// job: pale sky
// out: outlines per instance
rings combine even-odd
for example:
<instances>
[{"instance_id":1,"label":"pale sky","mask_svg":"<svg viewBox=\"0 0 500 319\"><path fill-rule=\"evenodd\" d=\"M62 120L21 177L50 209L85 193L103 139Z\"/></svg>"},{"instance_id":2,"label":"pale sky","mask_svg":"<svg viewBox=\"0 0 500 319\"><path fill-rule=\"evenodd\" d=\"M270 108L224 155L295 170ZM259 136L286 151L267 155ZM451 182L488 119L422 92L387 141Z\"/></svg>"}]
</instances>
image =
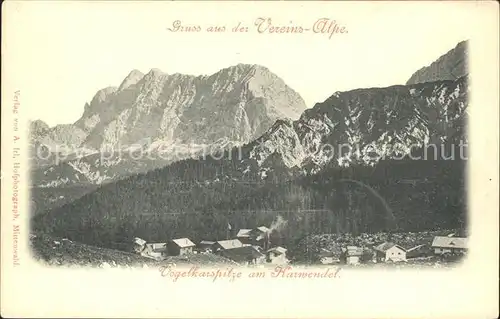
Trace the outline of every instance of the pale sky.
<instances>
[{"instance_id":1,"label":"pale sky","mask_svg":"<svg viewBox=\"0 0 500 319\"><path fill-rule=\"evenodd\" d=\"M471 5L452 3L420 2L328 3L323 2L307 3L201 3L158 2L144 3L123 2L119 3L50 2L32 3L10 3L12 11L3 44L8 54L8 65L16 71L16 83L21 89L24 115L30 119L40 119L51 125L75 122L81 115L85 103L90 101L99 89L109 86L118 86L133 68L146 73L154 67L168 74L181 73L196 75L211 74L223 68L240 63L259 64L265 66L280 77L303 97L309 107L323 101L335 92L368 87L381 87L404 83L417 70L427 65L454 47L458 42L469 38L466 22ZM258 34L253 22L259 17L270 17L276 25L299 25L309 29L318 18L330 18L347 27L349 33L345 35L334 35L330 40L326 34ZM218 34L202 33L173 33L166 30L174 20L181 20L186 25L198 24L204 29L212 24L225 25L228 31ZM240 21L250 29L247 34L235 34L229 30Z\"/></svg>"}]
</instances>

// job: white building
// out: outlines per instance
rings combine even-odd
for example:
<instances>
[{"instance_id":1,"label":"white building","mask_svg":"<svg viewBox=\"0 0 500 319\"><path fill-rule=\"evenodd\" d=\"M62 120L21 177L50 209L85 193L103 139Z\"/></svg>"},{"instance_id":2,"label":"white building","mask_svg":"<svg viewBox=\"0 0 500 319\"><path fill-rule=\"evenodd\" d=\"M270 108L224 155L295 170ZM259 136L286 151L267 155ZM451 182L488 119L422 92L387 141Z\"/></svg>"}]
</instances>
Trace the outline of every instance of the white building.
<instances>
[{"instance_id":1,"label":"white building","mask_svg":"<svg viewBox=\"0 0 500 319\"><path fill-rule=\"evenodd\" d=\"M447 253L454 254L459 254L464 253L467 249L467 238L461 237L453 237L437 236L433 238L432 246L431 246L434 251L434 253L439 255Z\"/></svg>"},{"instance_id":2,"label":"white building","mask_svg":"<svg viewBox=\"0 0 500 319\"><path fill-rule=\"evenodd\" d=\"M384 262L391 261L395 262L406 261L406 249L403 247L396 244L392 243L385 242L373 248L375 249L377 262Z\"/></svg>"},{"instance_id":3,"label":"white building","mask_svg":"<svg viewBox=\"0 0 500 319\"><path fill-rule=\"evenodd\" d=\"M280 246L279 246L269 249L266 253L267 261L272 264L286 264L290 261L286 258L286 251L288 250Z\"/></svg>"},{"instance_id":4,"label":"white building","mask_svg":"<svg viewBox=\"0 0 500 319\"><path fill-rule=\"evenodd\" d=\"M347 246L347 248L342 250L344 250L345 260L346 264L355 265L360 263L361 256L363 255L363 249L359 247L355 246Z\"/></svg>"}]
</instances>

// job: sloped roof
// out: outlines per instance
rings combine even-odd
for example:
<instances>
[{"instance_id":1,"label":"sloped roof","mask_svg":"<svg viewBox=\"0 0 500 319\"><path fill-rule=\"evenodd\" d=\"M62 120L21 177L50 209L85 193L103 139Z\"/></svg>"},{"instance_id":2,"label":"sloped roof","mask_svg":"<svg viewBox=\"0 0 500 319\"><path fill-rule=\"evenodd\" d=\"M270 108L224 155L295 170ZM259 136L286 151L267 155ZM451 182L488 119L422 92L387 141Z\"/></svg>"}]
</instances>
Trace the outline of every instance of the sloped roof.
<instances>
[{"instance_id":1,"label":"sloped roof","mask_svg":"<svg viewBox=\"0 0 500 319\"><path fill-rule=\"evenodd\" d=\"M182 248L191 247L196 245L189 239L187 238L181 238L179 239L173 239L172 242L173 242L178 246Z\"/></svg>"},{"instance_id":2,"label":"sloped roof","mask_svg":"<svg viewBox=\"0 0 500 319\"><path fill-rule=\"evenodd\" d=\"M286 248L279 246L275 247L274 247L266 251L269 252L276 252L280 254L285 254L287 250Z\"/></svg>"},{"instance_id":3,"label":"sloped roof","mask_svg":"<svg viewBox=\"0 0 500 319\"><path fill-rule=\"evenodd\" d=\"M215 241L202 240L199 244L202 245L211 245L215 244Z\"/></svg>"},{"instance_id":4,"label":"sloped roof","mask_svg":"<svg viewBox=\"0 0 500 319\"><path fill-rule=\"evenodd\" d=\"M445 248L459 248L463 249L467 248L467 238L459 237L453 237L437 236L433 238L432 247Z\"/></svg>"},{"instance_id":5,"label":"sloped roof","mask_svg":"<svg viewBox=\"0 0 500 319\"><path fill-rule=\"evenodd\" d=\"M427 246L426 244L420 244L422 245L418 245L411 248L406 251L409 252L420 249L421 248L423 248Z\"/></svg>"},{"instance_id":6,"label":"sloped roof","mask_svg":"<svg viewBox=\"0 0 500 319\"><path fill-rule=\"evenodd\" d=\"M325 257L333 257L335 256L334 252L328 251L320 251L322 252L318 253L318 257L322 258Z\"/></svg>"},{"instance_id":7,"label":"sloped roof","mask_svg":"<svg viewBox=\"0 0 500 319\"><path fill-rule=\"evenodd\" d=\"M266 237L265 236L271 232L271 230L265 226L261 226L251 230L249 233L249 237L252 237L256 239L257 240L261 240Z\"/></svg>"},{"instance_id":8,"label":"sloped roof","mask_svg":"<svg viewBox=\"0 0 500 319\"><path fill-rule=\"evenodd\" d=\"M222 251L221 256L225 257L234 261L239 262L249 261L258 258L263 257L264 255L256 250L253 246L243 246L237 248L229 249Z\"/></svg>"},{"instance_id":9,"label":"sloped roof","mask_svg":"<svg viewBox=\"0 0 500 319\"><path fill-rule=\"evenodd\" d=\"M265 226L261 226L256 228L258 229L256 230L259 230L264 233L266 233L270 232L270 229Z\"/></svg>"},{"instance_id":10,"label":"sloped roof","mask_svg":"<svg viewBox=\"0 0 500 319\"><path fill-rule=\"evenodd\" d=\"M138 237L135 237L134 239L134 243L142 246L142 245L146 244L146 241Z\"/></svg>"},{"instance_id":11,"label":"sloped roof","mask_svg":"<svg viewBox=\"0 0 500 319\"><path fill-rule=\"evenodd\" d=\"M329 257L339 258L341 254L342 253L331 251L323 251L318 254L319 259L320 258Z\"/></svg>"},{"instance_id":12,"label":"sloped roof","mask_svg":"<svg viewBox=\"0 0 500 319\"><path fill-rule=\"evenodd\" d=\"M237 234L237 237L249 237L250 235L250 231L251 233L252 229L240 229Z\"/></svg>"},{"instance_id":13,"label":"sloped roof","mask_svg":"<svg viewBox=\"0 0 500 319\"><path fill-rule=\"evenodd\" d=\"M156 252L162 252L167 250L167 246L166 243L147 243L146 245L151 251Z\"/></svg>"},{"instance_id":14,"label":"sloped roof","mask_svg":"<svg viewBox=\"0 0 500 319\"><path fill-rule=\"evenodd\" d=\"M385 242L381 244L375 247L374 246L374 250L381 252L385 252L384 253L391 248L395 246L402 250L406 252L406 249L403 247L394 243L390 242Z\"/></svg>"},{"instance_id":15,"label":"sloped roof","mask_svg":"<svg viewBox=\"0 0 500 319\"><path fill-rule=\"evenodd\" d=\"M347 248L346 252L347 256L361 256L363 253L363 249L355 246L347 246Z\"/></svg>"},{"instance_id":16,"label":"sloped roof","mask_svg":"<svg viewBox=\"0 0 500 319\"><path fill-rule=\"evenodd\" d=\"M233 240L227 240L217 241L216 243L220 245L223 249L232 249L242 247L244 246L240 240L236 239L231 239Z\"/></svg>"},{"instance_id":17,"label":"sloped roof","mask_svg":"<svg viewBox=\"0 0 500 319\"><path fill-rule=\"evenodd\" d=\"M342 250L340 247L336 246L333 247L328 249L326 249L322 248L319 254L318 255L320 258L325 257L340 257L342 254Z\"/></svg>"}]
</instances>

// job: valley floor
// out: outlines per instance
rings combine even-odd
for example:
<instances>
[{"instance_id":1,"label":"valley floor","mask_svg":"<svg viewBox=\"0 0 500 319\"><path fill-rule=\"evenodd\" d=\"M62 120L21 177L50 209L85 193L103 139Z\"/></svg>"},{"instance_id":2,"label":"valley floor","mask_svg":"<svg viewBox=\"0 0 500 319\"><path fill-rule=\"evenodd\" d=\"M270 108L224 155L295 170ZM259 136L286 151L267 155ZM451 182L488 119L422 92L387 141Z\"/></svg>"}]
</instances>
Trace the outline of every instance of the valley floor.
<instances>
[{"instance_id":1,"label":"valley floor","mask_svg":"<svg viewBox=\"0 0 500 319\"><path fill-rule=\"evenodd\" d=\"M115 267L127 267L131 268L140 267L159 267L170 263L181 264L226 265L237 264L230 260L211 254L200 254L187 257L179 256L172 256L162 261L158 261L144 257L138 254L117 250L98 247L76 242L66 239L57 238L46 235L30 235L30 245L32 250L33 258L37 261L43 264L53 266L102 267L100 268Z\"/></svg>"},{"instance_id":2,"label":"valley floor","mask_svg":"<svg viewBox=\"0 0 500 319\"><path fill-rule=\"evenodd\" d=\"M217 255L209 253L203 253L184 256L170 256L160 261L144 257L136 253L88 245L63 238L59 238L44 234L31 234L30 243L34 259L43 264L51 266L89 267L108 268L116 267L125 268L157 267L173 263L181 265L190 265L217 266L238 265L237 263ZM410 268L447 269L459 266L463 258L447 258L429 254L420 257L410 258L403 262L365 262L354 265L348 265L336 262L327 264L316 261L309 262L291 261L289 265L295 267L338 267L352 269L364 269L368 268L381 269L401 269ZM259 266L271 269L279 265L265 264ZM313 236L319 238L324 236Z\"/></svg>"}]
</instances>

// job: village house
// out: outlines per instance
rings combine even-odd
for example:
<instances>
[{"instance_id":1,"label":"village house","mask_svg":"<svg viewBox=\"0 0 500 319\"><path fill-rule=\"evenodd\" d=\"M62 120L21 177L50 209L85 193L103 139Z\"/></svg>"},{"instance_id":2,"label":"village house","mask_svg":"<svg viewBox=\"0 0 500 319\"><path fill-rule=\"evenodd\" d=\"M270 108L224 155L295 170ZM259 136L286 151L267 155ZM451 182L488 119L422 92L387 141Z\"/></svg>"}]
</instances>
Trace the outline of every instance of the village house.
<instances>
[{"instance_id":1,"label":"village house","mask_svg":"<svg viewBox=\"0 0 500 319\"><path fill-rule=\"evenodd\" d=\"M242 265L248 265L261 264L265 262L265 255L256 250L253 246L242 246L240 247L222 250L220 251L220 255L224 257L234 261Z\"/></svg>"},{"instance_id":2,"label":"village house","mask_svg":"<svg viewBox=\"0 0 500 319\"><path fill-rule=\"evenodd\" d=\"M250 234L252 230L253 229L240 229L235 237L243 243L246 244L251 244L251 241Z\"/></svg>"},{"instance_id":3,"label":"village house","mask_svg":"<svg viewBox=\"0 0 500 319\"><path fill-rule=\"evenodd\" d=\"M230 240L224 240L215 242L215 243L212 248L213 252L217 252L230 249L243 247L244 246L249 246L247 245L242 243L240 240L236 239L232 239Z\"/></svg>"},{"instance_id":4,"label":"village house","mask_svg":"<svg viewBox=\"0 0 500 319\"><path fill-rule=\"evenodd\" d=\"M190 239L186 238L182 238L178 239L174 239L169 241L167 245L169 255L174 256L179 256L193 253L193 249L195 245Z\"/></svg>"},{"instance_id":5,"label":"village house","mask_svg":"<svg viewBox=\"0 0 500 319\"><path fill-rule=\"evenodd\" d=\"M235 237L244 244L250 244L248 245L258 246L262 247L265 251L270 248L270 237L271 229L265 226L260 226L253 229L240 229Z\"/></svg>"},{"instance_id":6,"label":"village house","mask_svg":"<svg viewBox=\"0 0 500 319\"><path fill-rule=\"evenodd\" d=\"M160 260L164 259L167 255L167 244L165 243L145 243L144 248L140 253L142 256L158 260Z\"/></svg>"},{"instance_id":7,"label":"village house","mask_svg":"<svg viewBox=\"0 0 500 319\"><path fill-rule=\"evenodd\" d=\"M269 249L270 247L270 236L271 230L268 228L264 226L260 226L250 231L249 234L251 244L254 245L262 247L265 251Z\"/></svg>"},{"instance_id":8,"label":"village house","mask_svg":"<svg viewBox=\"0 0 500 319\"><path fill-rule=\"evenodd\" d=\"M197 246L197 250L200 252L211 252L213 251L213 247L215 243L215 241L211 241L203 240L202 241L201 240Z\"/></svg>"},{"instance_id":9,"label":"village house","mask_svg":"<svg viewBox=\"0 0 500 319\"><path fill-rule=\"evenodd\" d=\"M145 249L146 241L140 238L136 237L134 239L133 250L138 253L139 253Z\"/></svg>"},{"instance_id":10,"label":"village house","mask_svg":"<svg viewBox=\"0 0 500 319\"><path fill-rule=\"evenodd\" d=\"M271 231L270 229L264 226L260 226L250 231L250 237L256 241L258 241L256 242L262 241L267 238L267 236Z\"/></svg>"},{"instance_id":11,"label":"village house","mask_svg":"<svg viewBox=\"0 0 500 319\"><path fill-rule=\"evenodd\" d=\"M335 254L332 252L327 251L323 251L318 254L318 258L321 264L325 265L330 264L341 261L340 260L340 259L335 257Z\"/></svg>"},{"instance_id":12,"label":"village house","mask_svg":"<svg viewBox=\"0 0 500 319\"><path fill-rule=\"evenodd\" d=\"M394 243L386 242L374 247L376 254L376 262L384 262L391 261L395 262L406 261L406 249Z\"/></svg>"},{"instance_id":13,"label":"village house","mask_svg":"<svg viewBox=\"0 0 500 319\"><path fill-rule=\"evenodd\" d=\"M363 249L355 246L346 246L348 247L343 249L343 254L345 259L345 263L349 265L353 265L361 263L360 262L361 257L363 254Z\"/></svg>"},{"instance_id":14,"label":"village house","mask_svg":"<svg viewBox=\"0 0 500 319\"><path fill-rule=\"evenodd\" d=\"M467 248L467 238L459 237L455 237L435 236L431 246L435 254L439 255L448 254L462 254L466 252Z\"/></svg>"},{"instance_id":15,"label":"village house","mask_svg":"<svg viewBox=\"0 0 500 319\"><path fill-rule=\"evenodd\" d=\"M318 254L318 258L321 264L330 264L339 263L341 260L342 255L342 251L339 247L339 249L330 250L322 249L322 251Z\"/></svg>"},{"instance_id":16,"label":"village house","mask_svg":"<svg viewBox=\"0 0 500 319\"><path fill-rule=\"evenodd\" d=\"M279 246L269 249L266 253L266 261L272 264L286 264L289 262L286 256L287 249L280 246Z\"/></svg>"}]
</instances>

